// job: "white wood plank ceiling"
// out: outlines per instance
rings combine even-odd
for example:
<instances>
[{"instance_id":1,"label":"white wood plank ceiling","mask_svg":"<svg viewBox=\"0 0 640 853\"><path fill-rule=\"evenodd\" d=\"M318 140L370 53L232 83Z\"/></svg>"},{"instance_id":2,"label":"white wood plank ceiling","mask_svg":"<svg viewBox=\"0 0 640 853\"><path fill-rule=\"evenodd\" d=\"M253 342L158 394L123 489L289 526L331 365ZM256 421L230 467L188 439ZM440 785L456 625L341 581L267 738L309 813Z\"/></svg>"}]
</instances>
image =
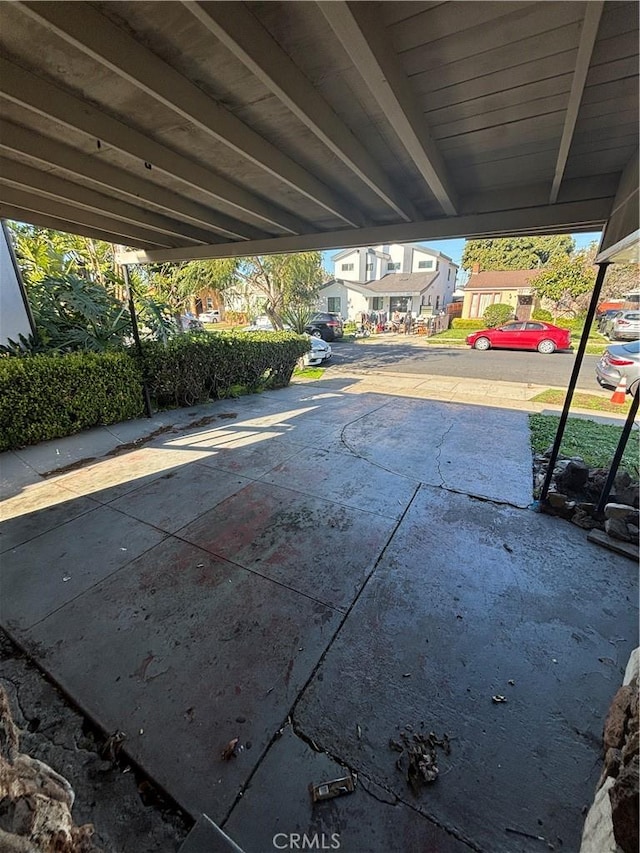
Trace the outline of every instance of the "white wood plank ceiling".
<instances>
[{"instance_id":1,"label":"white wood plank ceiling","mask_svg":"<svg viewBox=\"0 0 640 853\"><path fill-rule=\"evenodd\" d=\"M607 221L622 171L638 149L638 4L634 2L340 2L0 2L0 216L103 238L137 250L129 259L180 259L360 245L391 241L595 229Z\"/></svg>"}]
</instances>

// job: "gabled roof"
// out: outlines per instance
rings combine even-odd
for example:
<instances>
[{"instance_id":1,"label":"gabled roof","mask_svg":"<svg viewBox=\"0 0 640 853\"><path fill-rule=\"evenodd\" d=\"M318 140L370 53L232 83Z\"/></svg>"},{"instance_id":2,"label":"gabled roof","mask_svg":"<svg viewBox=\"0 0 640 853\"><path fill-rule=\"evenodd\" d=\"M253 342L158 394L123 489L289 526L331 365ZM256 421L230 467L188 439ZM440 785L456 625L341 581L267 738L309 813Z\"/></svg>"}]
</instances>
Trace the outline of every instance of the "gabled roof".
<instances>
[{"instance_id":1,"label":"gabled roof","mask_svg":"<svg viewBox=\"0 0 640 853\"><path fill-rule=\"evenodd\" d=\"M428 289L438 276L438 272L431 271L427 273L411 273L407 274L397 273L391 273L384 276L378 280L366 283L363 287L363 291L378 295L391 295L404 293L419 294L423 293Z\"/></svg>"},{"instance_id":2,"label":"gabled roof","mask_svg":"<svg viewBox=\"0 0 640 853\"><path fill-rule=\"evenodd\" d=\"M471 274L465 287L465 291L475 290L502 289L508 289L521 288L530 286L531 280L535 278L539 271L535 269L529 269L525 270L489 270Z\"/></svg>"},{"instance_id":3,"label":"gabled roof","mask_svg":"<svg viewBox=\"0 0 640 853\"><path fill-rule=\"evenodd\" d=\"M335 262L341 259L359 251L359 248L348 248L339 252L331 257L331 260Z\"/></svg>"}]
</instances>

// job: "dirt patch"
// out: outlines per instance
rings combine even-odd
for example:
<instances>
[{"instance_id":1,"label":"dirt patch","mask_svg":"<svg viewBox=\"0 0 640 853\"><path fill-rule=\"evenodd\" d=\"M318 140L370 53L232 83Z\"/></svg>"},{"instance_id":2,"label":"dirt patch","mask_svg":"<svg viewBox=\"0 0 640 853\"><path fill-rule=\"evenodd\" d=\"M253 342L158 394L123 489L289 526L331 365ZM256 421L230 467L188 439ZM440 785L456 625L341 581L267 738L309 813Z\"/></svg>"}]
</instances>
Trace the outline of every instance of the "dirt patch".
<instances>
[{"instance_id":1,"label":"dirt patch","mask_svg":"<svg viewBox=\"0 0 640 853\"><path fill-rule=\"evenodd\" d=\"M171 853L178 850L192 825L191 819L182 812L157 788L126 760L125 750L112 755L104 747L110 741L75 709L4 633L0 631L0 685L5 689L19 739L19 752L45 764L68 782L75 794L72 810L73 820L77 826L93 824L92 846L106 853Z\"/></svg>"}]
</instances>

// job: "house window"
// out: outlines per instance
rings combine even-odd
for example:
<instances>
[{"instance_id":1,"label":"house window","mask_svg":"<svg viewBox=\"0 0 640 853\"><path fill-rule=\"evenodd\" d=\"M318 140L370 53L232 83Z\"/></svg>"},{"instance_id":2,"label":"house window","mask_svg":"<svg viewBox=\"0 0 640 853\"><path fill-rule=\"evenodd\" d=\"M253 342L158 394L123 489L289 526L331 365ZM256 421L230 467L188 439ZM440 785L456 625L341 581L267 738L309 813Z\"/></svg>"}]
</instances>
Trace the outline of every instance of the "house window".
<instances>
[{"instance_id":1,"label":"house window","mask_svg":"<svg viewBox=\"0 0 640 853\"><path fill-rule=\"evenodd\" d=\"M366 266L366 270L368 271L372 271L374 268L374 264L372 263L367 263Z\"/></svg>"},{"instance_id":2,"label":"house window","mask_svg":"<svg viewBox=\"0 0 640 853\"><path fill-rule=\"evenodd\" d=\"M371 307L373 311L383 311L384 301L383 297L373 297L371 301Z\"/></svg>"},{"instance_id":3,"label":"house window","mask_svg":"<svg viewBox=\"0 0 640 853\"><path fill-rule=\"evenodd\" d=\"M411 297L390 297L389 311L391 315L392 314L397 311L397 312L404 313L410 310L411 301Z\"/></svg>"},{"instance_id":4,"label":"house window","mask_svg":"<svg viewBox=\"0 0 640 853\"><path fill-rule=\"evenodd\" d=\"M437 295L436 299L436 303L435 308L437 310L439 309L440 299L440 295Z\"/></svg>"},{"instance_id":5,"label":"house window","mask_svg":"<svg viewBox=\"0 0 640 853\"><path fill-rule=\"evenodd\" d=\"M341 264L341 271L353 271L354 269L354 264L352 263L347 263L345 264Z\"/></svg>"},{"instance_id":6,"label":"house window","mask_svg":"<svg viewBox=\"0 0 640 853\"><path fill-rule=\"evenodd\" d=\"M207 297L206 300L206 306L208 311L212 311L214 307L213 303L213 299L211 297Z\"/></svg>"},{"instance_id":7,"label":"house window","mask_svg":"<svg viewBox=\"0 0 640 853\"><path fill-rule=\"evenodd\" d=\"M388 263L387 270L389 271L393 271L400 270L401 266L399 262L395 263Z\"/></svg>"},{"instance_id":8,"label":"house window","mask_svg":"<svg viewBox=\"0 0 640 853\"><path fill-rule=\"evenodd\" d=\"M341 297L328 297L328 311L332 313L341 313Z\"/></svg>"},{"instance_id":9,"label":"house window","mask_svg":"<svg viewBox=\"0 0 640 853\"><path fill-rule=\"evenodd\" d=\"M448 273L448 280L450 280L451 276L451 268L449 268Z\"/></svg>"},{"instance_id":10,"label":"house window","mask_svg":"<svg viewBox=\"0 0 640 853\"><path fill-rule=\"evenodd\" d=\"M433 260L422 260L418 262L418 269L433 269L434 264Z\"/></svg>"}]
</instances>

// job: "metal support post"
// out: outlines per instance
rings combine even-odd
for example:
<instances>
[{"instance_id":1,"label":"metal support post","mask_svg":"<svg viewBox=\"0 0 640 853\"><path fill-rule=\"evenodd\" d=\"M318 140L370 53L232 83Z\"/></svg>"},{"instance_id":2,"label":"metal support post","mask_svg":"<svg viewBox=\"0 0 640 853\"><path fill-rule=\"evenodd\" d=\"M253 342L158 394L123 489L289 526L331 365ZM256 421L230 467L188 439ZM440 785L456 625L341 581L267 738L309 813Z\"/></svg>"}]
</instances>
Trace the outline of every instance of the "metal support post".
<instances>
[{"instance_id":1,"label":"metal support post","mask_svg":"<svg viewBox=\"0 0 640 853\"><path fill-rule=\"evenodd\" d=\"M148 387L144 373L144 361L138 326L133 297L133 292L130 281L129 273L127 264L122 266L124 280L128 296L128 303L132 325L132 331L136 348L140 357L143 372L142 381L142 389L146 416L151 419L152 413L151 401Z\"/></svg>"},{"instance_id":2,"label":"metal support post","mask_svg":"<svg viewBox=\"0 0 640 853\"><path fill-rule=\"evenodd\" d=\"M599 500L596 510L596 514L602 514L610 493L629 437L637 414L640 401L640 388L633 397L631 406L619 442L612 460L609 473L601 494Z\"/></svg>"},{"instance_id":3,"label":"metal support post","mask_svg":"<svg viewBox=\"0 0 640 853\"><path fill-rule=\"evenodd\" d=\"M582 364L592 323L594 318L608 264L608 262L600 263L586 318L584 328L578 348L560 419L540 496L540 505L546 504L547 497L568 417L573 396Z\"/></svg>"}]
</instances>

